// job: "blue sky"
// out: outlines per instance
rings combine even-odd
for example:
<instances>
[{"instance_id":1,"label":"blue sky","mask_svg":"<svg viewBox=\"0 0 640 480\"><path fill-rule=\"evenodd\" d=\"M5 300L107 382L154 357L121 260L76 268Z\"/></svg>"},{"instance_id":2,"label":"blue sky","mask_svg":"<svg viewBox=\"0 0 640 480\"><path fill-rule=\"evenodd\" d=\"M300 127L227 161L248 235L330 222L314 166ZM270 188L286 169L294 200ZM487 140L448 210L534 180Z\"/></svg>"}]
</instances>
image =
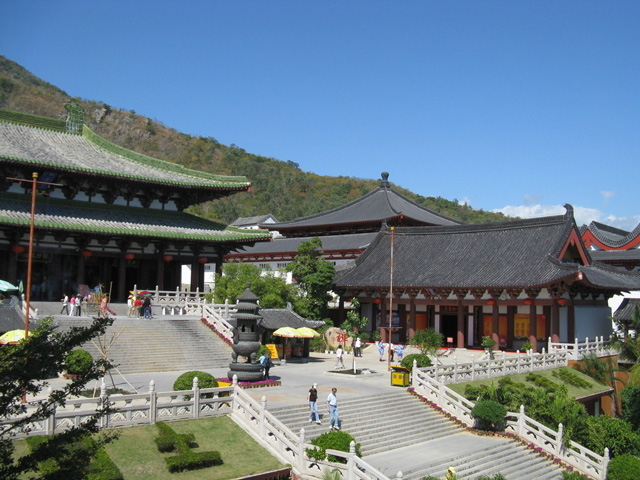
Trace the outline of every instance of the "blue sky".
<instances>
[{"instance_id":1,"label":"blue sky","mask_svg":"<svg viewBox=\"0 0 640 480\"><path fill-rule=\"evenodd\" d=\"M213 137L225 144L235 144L250 152L300 164L302 170L324 175L378 179L381 171L388 171L392 182L419 194L467 202L473 207L524 216L564 213L563 204L573 204L578 225L595 220L631 230L640 222L638 195L640 172L640 1L410 1L306 1L302 0L208 1L42 1L0 2L0 53L71 95L99 101L144 115L185 133Z\"/></svg>"}]
</instances>

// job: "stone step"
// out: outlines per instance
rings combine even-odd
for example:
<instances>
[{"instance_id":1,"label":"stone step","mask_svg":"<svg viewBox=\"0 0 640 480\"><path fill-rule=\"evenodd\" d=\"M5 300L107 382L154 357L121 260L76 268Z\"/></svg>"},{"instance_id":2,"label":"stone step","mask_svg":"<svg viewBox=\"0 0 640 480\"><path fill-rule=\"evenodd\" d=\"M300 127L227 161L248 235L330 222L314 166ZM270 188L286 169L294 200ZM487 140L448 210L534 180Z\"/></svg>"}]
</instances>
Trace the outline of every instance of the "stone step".
<instances>
[{"instance_id":1,"label":"stone step","mask_svg":"<svg viewBox=\"0 0 640 480\"><path fill-rule=\"evenodd\" d=\"M173 317L148 320L117 318L101 338L102 343L106 345L107 356L123 374L138 373L226 368L231 360L232 349L197 318L189 317ZM54 318L61 331L66 331L75 326L86 326L91 322L91 318L59 316ZM101 358L98 339L81 346L97 358Z\"/></svg>"}]
</instances>

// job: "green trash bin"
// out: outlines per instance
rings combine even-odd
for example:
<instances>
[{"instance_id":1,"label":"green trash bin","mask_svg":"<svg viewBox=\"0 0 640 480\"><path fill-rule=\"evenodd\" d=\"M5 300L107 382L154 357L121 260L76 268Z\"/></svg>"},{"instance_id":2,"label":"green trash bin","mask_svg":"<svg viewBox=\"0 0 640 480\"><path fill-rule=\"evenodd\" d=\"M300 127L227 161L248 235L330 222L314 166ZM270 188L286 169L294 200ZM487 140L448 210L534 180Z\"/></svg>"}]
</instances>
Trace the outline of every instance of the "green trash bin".
<instances>
[{"instance_id":1,"label":"green trash bin","mask_svg":"<svg viewBox=\"0 0 640 480\"><path fill-rule=\"evenodd\" d=\"M392 366L391 379L391 385L394 386L408 387L410 384L410 370L407 368L399 366Z\"/></svg>"}]
</instances>

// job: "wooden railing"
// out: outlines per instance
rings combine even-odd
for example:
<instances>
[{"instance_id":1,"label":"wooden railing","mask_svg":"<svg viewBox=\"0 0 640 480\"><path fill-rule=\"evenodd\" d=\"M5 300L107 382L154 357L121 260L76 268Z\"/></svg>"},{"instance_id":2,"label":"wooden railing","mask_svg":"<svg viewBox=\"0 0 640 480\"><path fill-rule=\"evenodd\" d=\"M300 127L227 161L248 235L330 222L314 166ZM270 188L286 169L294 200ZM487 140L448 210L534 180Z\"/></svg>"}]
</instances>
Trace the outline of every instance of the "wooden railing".
<instances>
[{"instance_id":1,"label":"wooden railing","mask_svg":"<svg viewBox=\"0 0 640 480\"><path fill-rule=\"evenodd\" d=\"M512 433L526 442L535 450L542 452L571 466L583 473L600 480L605 480L609 457L609 450L605 449L604 455L599 455L575 442L571 441L566 446L563 440L563 428L560 423L556 432L525 415L523 405L518 413L508 412L506 419L506 431ZM435 367L418 369L414 361L413 376L413 387L417 393L431 402L435 407L448 413L469 427L473 427L475 422L471 414L474 404L446 386L444 377L439 379Z\"/></svg>"}]
</instances>

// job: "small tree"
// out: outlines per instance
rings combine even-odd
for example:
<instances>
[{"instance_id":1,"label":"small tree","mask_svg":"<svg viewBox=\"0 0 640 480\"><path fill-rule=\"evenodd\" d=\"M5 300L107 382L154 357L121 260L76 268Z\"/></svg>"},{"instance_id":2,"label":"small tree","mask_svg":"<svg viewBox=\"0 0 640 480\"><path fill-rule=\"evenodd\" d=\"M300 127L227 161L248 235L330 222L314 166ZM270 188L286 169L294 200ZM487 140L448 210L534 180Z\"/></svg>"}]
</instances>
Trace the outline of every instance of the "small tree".
<instances>
[{"instance_id":1,"label":"small tree","mask_svg":"<svg viewBox=\"0 0 640 480\"><path fill-rule=\"evenodd\" d=\"M443 344L443 334L438 332L434 328L429 328L426 330L418 330L409 340L409 344L420 348L423 354L429 357L435 356L436 352L440 349Z\"/></svg>"},{"instance_id":2,"label":"small tree","mask_svg":"<svg viewBox=\"0 0 640 480\"><path fill-rule=\"evenodd\" d=\"M347 332L347 335L353 339L357 337L362 330L366 327L368 320L366 317L362 317L359 313L360 304L355 298L351 302L353 309L348 311L345 319L340 327ZM355 352L352 361L352 368L355 372L356 368L355 361Z\"/></svg>"}]
</instances>

